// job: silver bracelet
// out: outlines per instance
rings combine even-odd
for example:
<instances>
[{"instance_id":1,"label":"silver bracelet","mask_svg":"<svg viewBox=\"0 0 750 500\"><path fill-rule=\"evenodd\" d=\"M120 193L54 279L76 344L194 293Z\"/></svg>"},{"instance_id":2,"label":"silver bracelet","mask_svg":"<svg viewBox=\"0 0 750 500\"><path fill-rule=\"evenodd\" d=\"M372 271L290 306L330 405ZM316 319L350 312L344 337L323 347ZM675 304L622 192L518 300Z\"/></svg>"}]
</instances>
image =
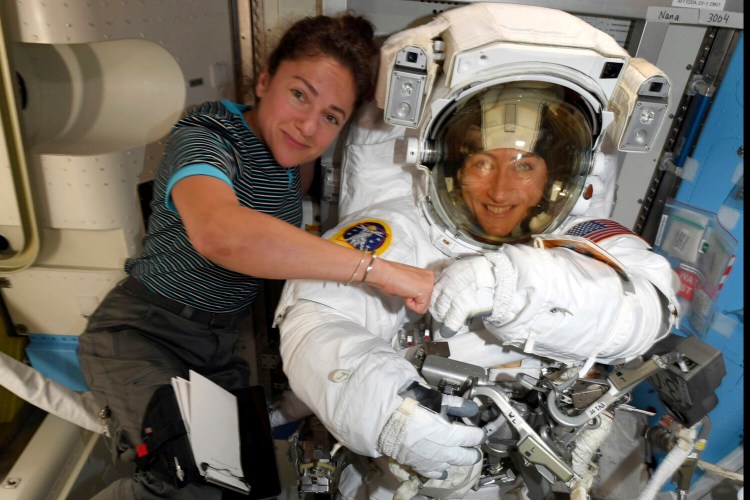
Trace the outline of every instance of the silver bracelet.
<instances>
[{"instance_id":1,"label":"silver bracelet","mask_svg":"<svg viewBox=\"0 0 750 500\"><path fill-rule=\"evenodd\" d=\"M375 253L371 254L371 259L366 269L362 279L359 283L365 283L368 276L372 269L373 269L374 263L377 257Z\"/></svg>"},{"instance_id":2,"label":"silver bracelet","mask_svg":"<svg viewBox=\"0 0 750 500\"><path fill-rule=\"evenodd\" d=\"M347 286L351 284L359 271L359 270L363 264L367 255L367 251L363 251L361 259L359 263L354 272L350 278L345 284ZM366 278L366 273L365 276Z\"/></svg>"}]
</instances>

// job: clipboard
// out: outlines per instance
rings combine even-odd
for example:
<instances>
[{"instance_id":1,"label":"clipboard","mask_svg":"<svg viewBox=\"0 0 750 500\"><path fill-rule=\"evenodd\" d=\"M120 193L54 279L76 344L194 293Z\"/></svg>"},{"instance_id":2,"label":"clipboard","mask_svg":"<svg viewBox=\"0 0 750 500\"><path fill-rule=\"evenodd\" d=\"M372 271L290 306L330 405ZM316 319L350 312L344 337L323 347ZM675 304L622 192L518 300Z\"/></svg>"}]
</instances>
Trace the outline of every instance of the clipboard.
<instances>
[{"instance_id":1,"label":"clipboard","mask_svg":"<svg viewBox=\"0 0 750 500\"><path fill-rule=\"evenodd\" d=\"M179 377L172 377L172 383L194 456L194 460L200 474L209 483L248 495L250 491L250 485L245 479L241 459L239 422L237 400L235 396L205 377L191 370L189 374L189 381Z\"/></svg>"},{"instance_id":2,"label":"clipboard","mask_svg":"<svg viewBox=\"0 0 750 500\"><path fill-rule=\"evenodd\" d=\"M196 421L194 408L208 409L221 415L233 415L232 422L238 422L238 426L230 423L222 416L210 423L210 429L203 436L213 437L215 432L231 431L232 439L232 455L236 461L235 447L239 447L239 466L235 460L232 475L218 469L216 461L211 468L208 461L201 461L193 448L194 458L198 471L205 480L224 489L223 500L239 500L243 499L258 500L275 498L281 494L282 488L277 466L274 442L268 414L265 393L262 387L257 385L243 388L230 393L204 377L191 371L190 382L176 376L172 380L172 385L188 436L191 446L198 430L197 426L202 424L200 419ZM197 384L193 384L193 379L201 381ZM195 401L199 395L202 401Z\"/></svg>"}]
</instances>

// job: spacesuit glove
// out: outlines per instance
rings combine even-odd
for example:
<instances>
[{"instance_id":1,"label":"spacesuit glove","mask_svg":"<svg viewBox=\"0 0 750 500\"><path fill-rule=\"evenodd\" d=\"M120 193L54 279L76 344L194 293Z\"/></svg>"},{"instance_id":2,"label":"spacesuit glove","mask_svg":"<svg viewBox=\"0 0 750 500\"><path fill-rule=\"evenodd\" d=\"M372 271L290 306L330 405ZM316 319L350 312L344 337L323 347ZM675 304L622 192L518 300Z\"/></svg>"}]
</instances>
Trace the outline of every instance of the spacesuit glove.
<instances>
[{"instance_id":1,"label":"spacesuit glove","mask_svg":"<svg viewBox=\"0 0 750 500\"><path fill-rule=\"evenodd\" d=\"M517 283L517 274L511 262L505 254L501 251L477 256L470 256L458 260L442 271L435 285L429 310L435 320L443 324L441 334L446 338L459 330L468 319L475 316L492 314L493 318L500 319L504 315L503 311L509 305Z\"/></svg>"},{"instance_id":2,"label":"spacesuit glove","mask_svg":"<svg viewBox=\"0 0 750 500\"><path fill-rule=\"evenodd\" d=\"M392 460L388 465L389 472L401 483L393 496L393 500L408 500L418 495L422 498L457 499L463 499L471 489L477 485L482 472L482 461L466 466L450 466L447 471L447 477L443 479L428 479L420 478L414 474L411 468L401 465Z\"/></svg>"},{"instance_id":3,"label":"spacesuit glove","mask_svg":"<svg viewBox=\"0 0 750 500\"><path fill-rule=\"evenodd\" d=\"M482 429L458 423L450 423L438 414L426 408L410 397L406 397L392 415L382 430L378 440L378 448L380 452L402 464L410 466L414 471L427 478L442 479L446 477L448 468L452 465L473 465L483 458L481 452L477 447L485 440L485 434ZM447 414L469 414L471 405L464 404L465 399L455 396L445 396L443 412Z\"/></svg>"}]
</instances>

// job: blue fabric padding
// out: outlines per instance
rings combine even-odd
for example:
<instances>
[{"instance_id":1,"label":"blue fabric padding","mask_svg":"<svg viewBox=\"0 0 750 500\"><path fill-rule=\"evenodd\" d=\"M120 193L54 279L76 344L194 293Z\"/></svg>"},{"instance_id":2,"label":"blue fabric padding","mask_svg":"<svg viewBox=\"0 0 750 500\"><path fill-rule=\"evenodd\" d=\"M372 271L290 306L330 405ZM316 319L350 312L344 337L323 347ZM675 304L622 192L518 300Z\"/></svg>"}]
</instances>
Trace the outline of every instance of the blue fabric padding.
<instances>
[{"instance_id":1,"label":"blue fabric padding","mask_svg":"<svg viewBox=\"0 0 750 500\"><path fill-rule=\"evenodd\" d=\"M42 334L29 334L30 341L26 348L26 353L32 367L47 377L75 391L88 391L88 387L83 377L77 353L78 347L78 336Z\"/></svg>"}]
</instances>

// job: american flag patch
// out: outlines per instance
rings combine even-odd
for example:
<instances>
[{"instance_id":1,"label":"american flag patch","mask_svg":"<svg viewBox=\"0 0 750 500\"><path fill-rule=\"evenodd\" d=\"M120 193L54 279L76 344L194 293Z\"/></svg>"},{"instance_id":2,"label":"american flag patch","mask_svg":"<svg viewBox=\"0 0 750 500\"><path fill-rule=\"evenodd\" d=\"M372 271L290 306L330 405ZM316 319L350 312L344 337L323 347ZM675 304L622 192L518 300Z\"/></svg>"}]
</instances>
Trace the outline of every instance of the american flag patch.
<instances>
[{"instance_id":1,"label":"american flag patch","mask_svg":"<svg viewBox=\"0 0 750 500\"><path fill-rule=\"evenodd\" d=\"M609 237L622 234L635 235L633 231L612 220L602 219L596 219L577 224L567 231L566 234L576 236L583 237L593 242L597 242L605 239Z\"/></svg>"}]
</instances>

